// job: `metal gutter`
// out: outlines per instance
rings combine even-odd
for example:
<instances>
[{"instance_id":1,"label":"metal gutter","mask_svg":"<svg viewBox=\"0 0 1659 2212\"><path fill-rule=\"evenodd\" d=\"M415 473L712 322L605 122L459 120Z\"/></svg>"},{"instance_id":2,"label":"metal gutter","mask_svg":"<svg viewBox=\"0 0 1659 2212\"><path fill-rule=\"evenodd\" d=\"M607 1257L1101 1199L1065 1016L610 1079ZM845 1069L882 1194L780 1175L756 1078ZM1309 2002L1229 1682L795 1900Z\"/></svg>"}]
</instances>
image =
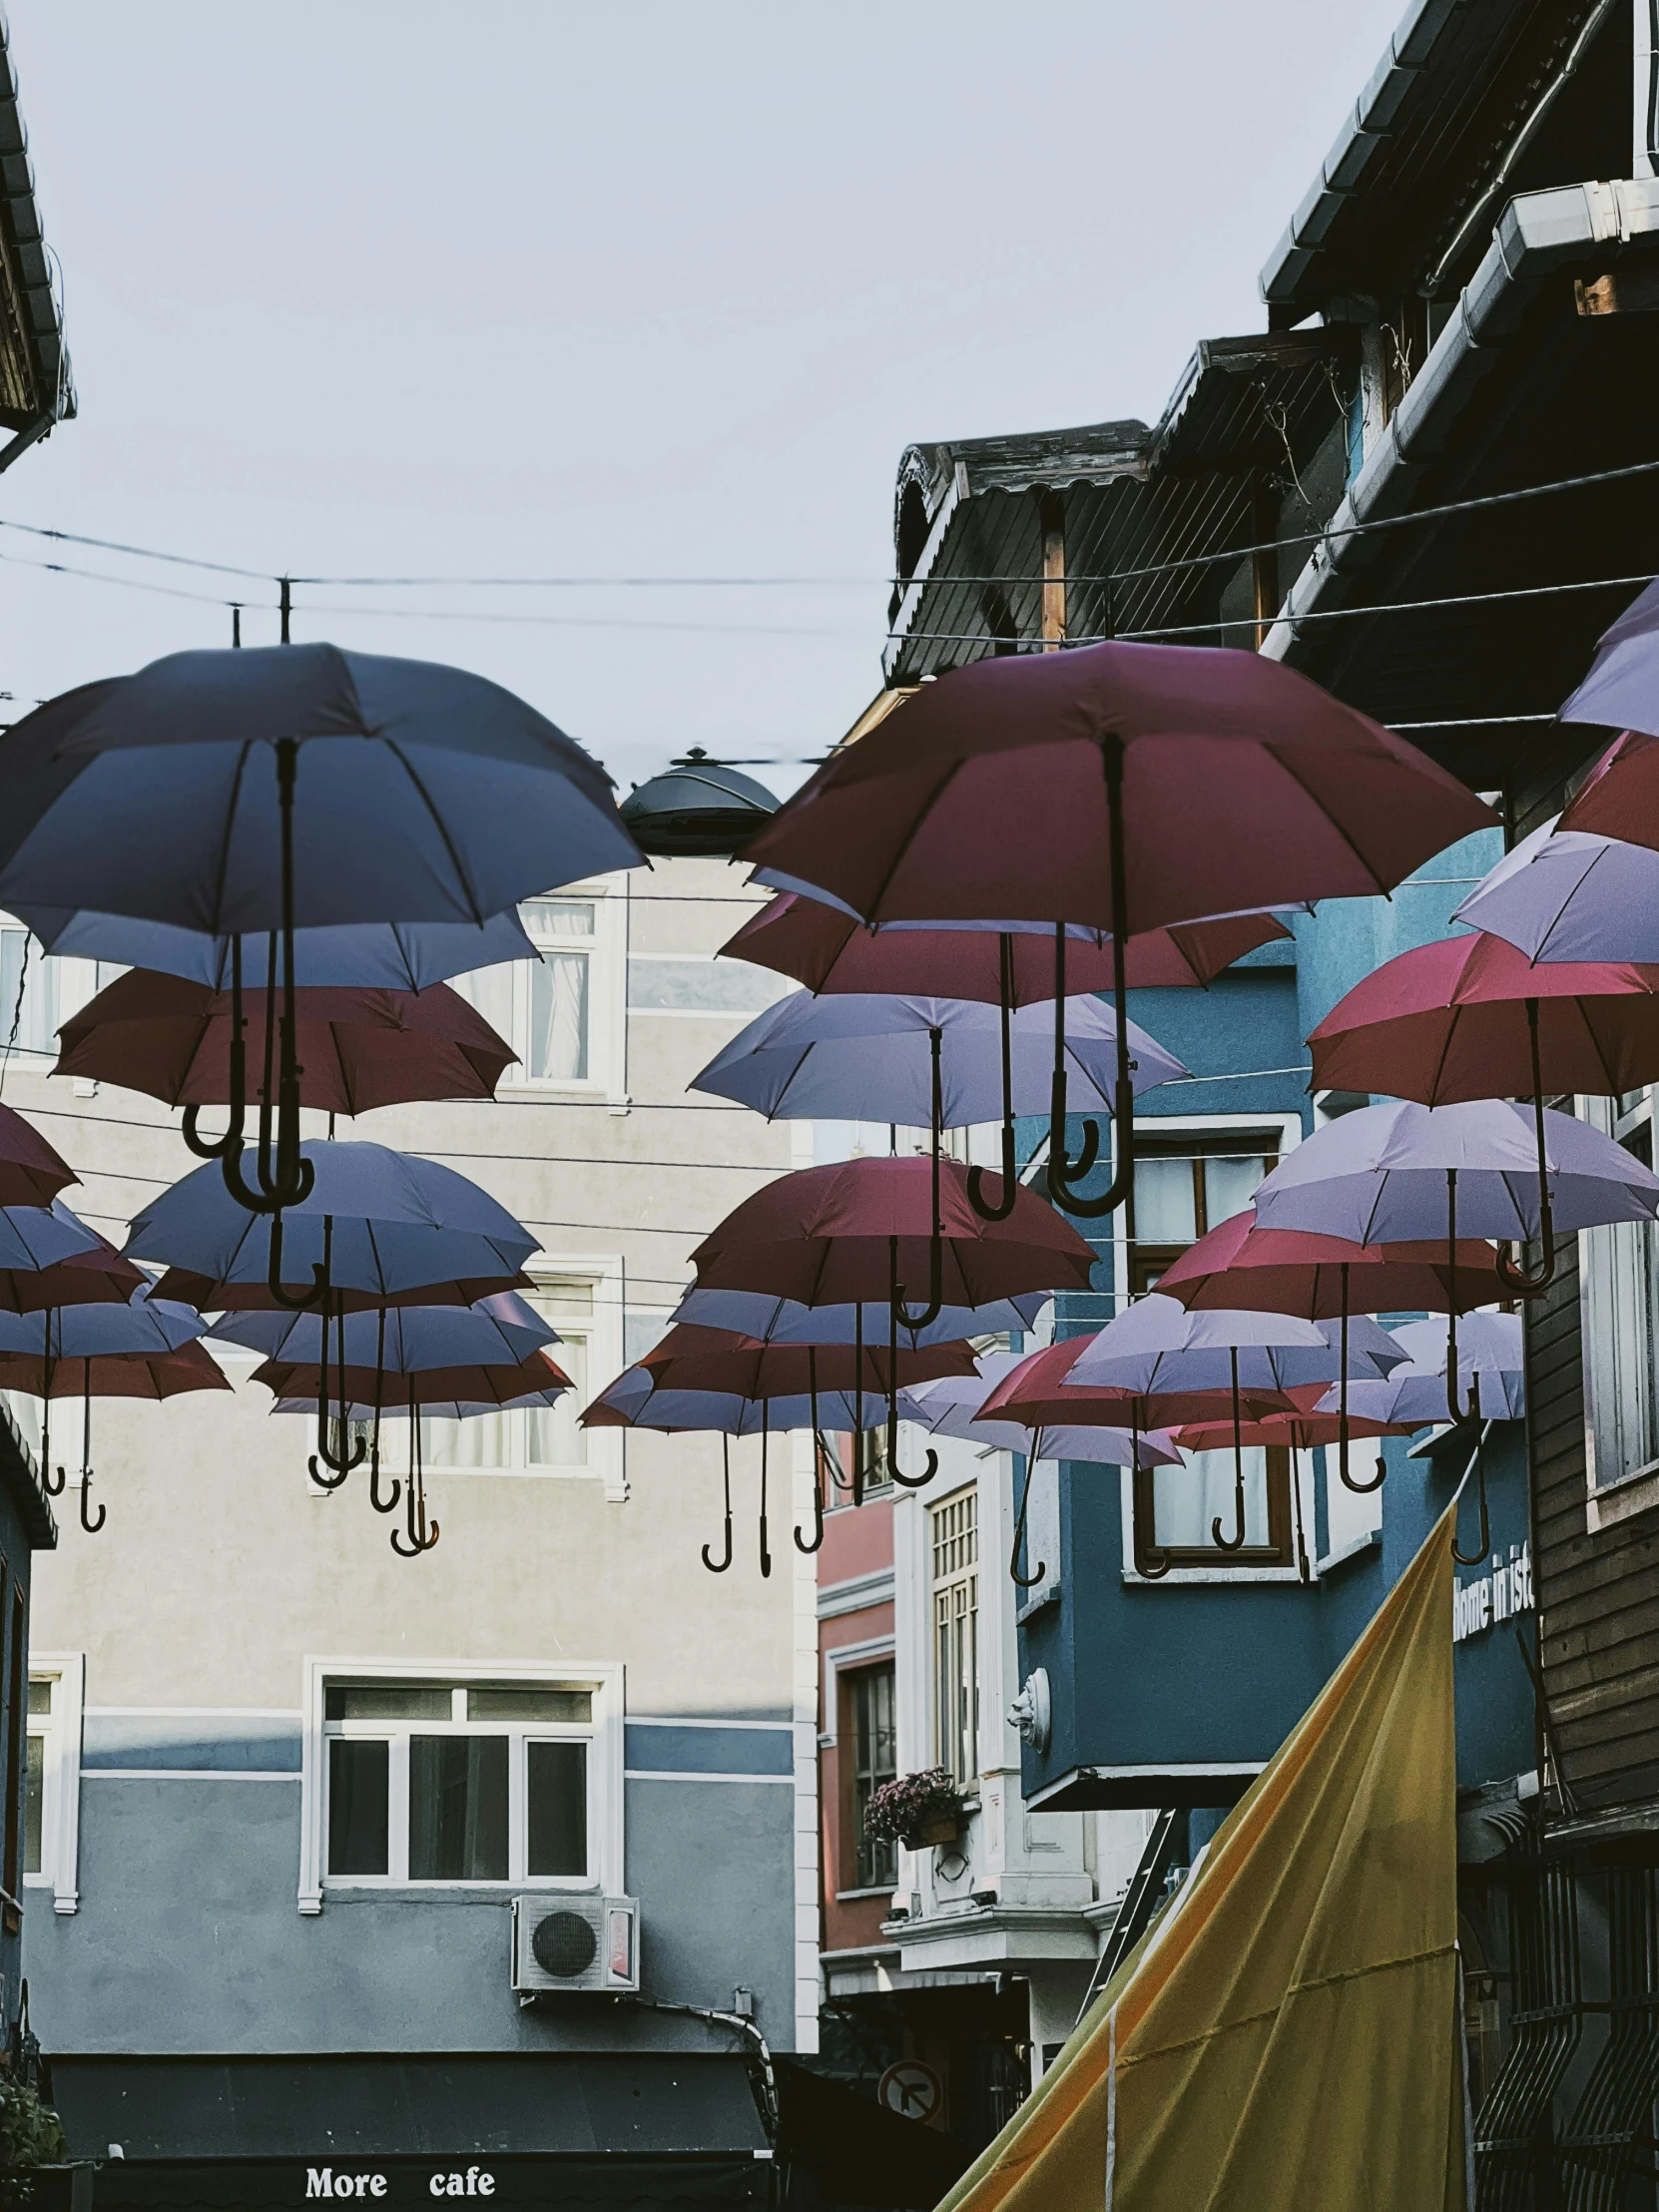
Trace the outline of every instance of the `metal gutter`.
<instances>
[{"instance_id":1,"label":"metal gutter","mask_svg":"<svg viewBox=\"0 0 1659 2212\"><path fill-rule=\"evenodd\" d=\"M60 421L75 416L77 401L64 335L55 260L45 242L35 199L35 183L12 58L9 25L0 11L0 350L12 352L14 373L2 379L9 388L0 407L0 422L15 433L0 450L0 473Z\"/></svg>"},{"instance_id":2,"label":"metal gutter","mask_svg":"<svg viewBox=\"0 0 1659 2212\"><path fill-rule=\"evenodd\" d=\"M1659 179L1589 182L1518 196L1503 210L1489 249L1458 298L1450 317L1293 585L1260 650L1284 660L1299 637L1298 621L1328 599L1338 583L1355 579L1382 551L1380 539L1355 526L1410 511L1423 472L1449 445L1468 402L1548 278L1603 246L1614 260L1634 245L1649 253L1659 248Z\"/></svg>"}]
</instances>

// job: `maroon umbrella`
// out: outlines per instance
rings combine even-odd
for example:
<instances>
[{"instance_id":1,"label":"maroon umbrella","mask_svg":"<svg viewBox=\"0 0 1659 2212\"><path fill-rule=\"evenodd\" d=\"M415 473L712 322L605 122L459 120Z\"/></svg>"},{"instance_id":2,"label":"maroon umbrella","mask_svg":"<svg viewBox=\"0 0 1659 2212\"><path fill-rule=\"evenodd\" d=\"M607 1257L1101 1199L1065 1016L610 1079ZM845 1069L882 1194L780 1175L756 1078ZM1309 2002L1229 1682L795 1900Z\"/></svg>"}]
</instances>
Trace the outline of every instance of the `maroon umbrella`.
<instances>
[{"instance_id":1,"label":"maroon umbrella","mask_svg":"<svg viewBox=\"0 0 1659 2212\"><path fill-rule=\"evenodd\" d=\"M867 921L985 919L1096 925L1125 953L1130 932L1309 899L1386 892L1446 843L1497 822L1493 812L1425 756L1282 664L1245 651L1112 642L1068 652L985 659L930 684L902 713L833 755L746 847L745 857L836 896ZM1049 1191L1069 1211L1108 1214L1129 1194L1134 1157L1126 960L1115 952L1113 985L1119 1024L1117 1173L1107 1193L1085 1201L1072 1190L1098 1152L1098 1129L1077 1162L1065 1153L1065 1082L1057 1051L1048 1166ZM1066 941L1057 927L1056 969L1063 969Z\"/></svg>"},{"instance_id":2,"label":"maroon umbrella","mask_svg":"<svg viewBox=\"0 0 1659 2212\"><path fill-rule=\"evenodd\" d=\"M504 1069L517 1059L503 1040L459 994L440 983L423 991L309 986L295 990L301 1105L351 1116L379 1106L415 1101L490 1098ZM175 975L133 968L108 986L61 1028L57 1073L103 1080L158 1098L169 1106L223 1104L231 1100L232 995ZM244 992L245 1019L254 1033L264 1035L267 992Z\"/></svg>"},{"instance_id":3,"label":"maroon umbrella","mask_svg":"<svg viewBox=\"0 0 1659 2212\"><path fill-rule=\"evenodd\" d=\"M148 1285L148 1277L101 1238L97 1246L39 1270L0 1269L0 1312L24 1314L80 1305L130 1302L134 1292Z\"/></svg>"},{"instance_id":4,"label":"maroon umbrella","mask_svg":"<svg viewBox=\"0 0 1659 2212\"><path fill-rule=\"evenodd\" d=\"M1460 1240L1452 1256L1442 1242L1393 1242L1367 1246L1312 1232L1265 1229L1256 1225L1254 1208L1248 1208L1200 1238L1159 1277L1157 1288L1191 1310L1258 1311L1287 1314L1311 1321L1341 1318L1340 1368L1342 1398L1338 1435L1340 1476L1346 1487L1363 1493L1379 1488L1386 1470L1379 1457L1375 1478L1360 1482L1349 1471L1348 1436L1366 1431L1348 1426L1348 1324L1352 1313L1418 1311L1463 1313L1499 1301L1507 1294L1496 1250L1484 1241Z\"/></svg>"},{"instance_id":5,"label":"maroon umbrella","mask_svg":"<svg viewBox=\"0 0 1659 2212\"><path fill-rule=\"evenodd\" d=\"M1281 1391L1241 1389L1236 1396L1230 1389L1141 1392L1109 1385L1072 1383L1068 1380L1074 1365L1095 1341L1095 1332L1055 1343L1035 1353L1008 1374L986 1397L977 1416L980 1420L1004 1419L1028 1426L1103 1425L1140 1431L1182 1422L1226 1420L1230 1438L1236 1413L1255 1420L1277 1411L1295 1410L1294 1401Z\"/></svg>"},{"instance_id":6,"label":"maroon umbrella","mask_svg":"<svg viewBox=\"0 0 1659 2212\"><path fill-rule=\"evenodd\" d=\"M64 1188L80 1180L72 1169L20 1114L0 1103L0 1207L47 1208Z\"/></svg>"},{"instance_id":7,"label":"maroon umbrella","mask_svg":"<svg viewBox=\"0 0 1659 2212\"><path fill-rule=\"evenodd\" d=\"M1625 731L1601 758L1589 777L1574 796L1554 827L1559 830L1582 830L1613 837L1623 842L1659 849L1659 738L1637 731Z\"/></svg>"},{"instance_id":8,"label":"maroon umbrella","mask_svg":"<svg viewBox=\"0 0 1659 2212\"><path fill-rule=\"evenodd\" d=\"M199 1390L232 1388L228 1379L201 1345L192 1341L168 1352L45 1360L22 1354L0 1354L0 1387L45 1399L81 1397L85 1408L80 1517L85 1532L98 1533L107 1519L107 1508L100 1502L96 1519L88 1513L91 1483L91 1398L123 1397L156 1401Z\"/></svg>"},{"instance_id":9,"label":"maroon umbrella","mask_svg":"<svg viewBox=\"0 0 1659 2212\"><path fill-rule=\"evenodd\" d=\"M1525 1295L1542 1289L1554 1276L1554 1240L1545 1164L1543 1097L1558 1093L1617 1095L1659 1079L1659 966L1621 962L1533 963L1509 942L1482 932L1423 945L1394 957L1350 991L1310 1035L1315 1086L1371 1091L1431 1106L1505 1096L1532 1098L1536 1129L1543 1257L1539 1271L1531 1276L1500 1260L1506 1293Z\"/></svg>"}]
</instances>

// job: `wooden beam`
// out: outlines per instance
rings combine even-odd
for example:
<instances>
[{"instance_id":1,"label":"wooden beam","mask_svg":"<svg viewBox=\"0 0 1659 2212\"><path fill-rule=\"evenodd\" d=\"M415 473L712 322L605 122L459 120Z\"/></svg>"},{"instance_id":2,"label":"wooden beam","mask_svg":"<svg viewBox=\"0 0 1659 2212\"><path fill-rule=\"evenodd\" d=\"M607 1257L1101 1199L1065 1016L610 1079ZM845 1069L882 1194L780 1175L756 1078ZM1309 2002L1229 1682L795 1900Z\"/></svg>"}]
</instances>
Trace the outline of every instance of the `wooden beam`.
<instances>
[{"instance_id":1,"label":"wooden beam","mask_svg":"<svg viewBox=\"0 0 1659 2212\"><path fill-rule=\"evenodd\" d=\"M1066 635L1066 566L1064 496L1053 491L1042 494L1040 506L1042 541L1041 639L1044 652L1058 650Z\"/></svg>"}]
</instances>

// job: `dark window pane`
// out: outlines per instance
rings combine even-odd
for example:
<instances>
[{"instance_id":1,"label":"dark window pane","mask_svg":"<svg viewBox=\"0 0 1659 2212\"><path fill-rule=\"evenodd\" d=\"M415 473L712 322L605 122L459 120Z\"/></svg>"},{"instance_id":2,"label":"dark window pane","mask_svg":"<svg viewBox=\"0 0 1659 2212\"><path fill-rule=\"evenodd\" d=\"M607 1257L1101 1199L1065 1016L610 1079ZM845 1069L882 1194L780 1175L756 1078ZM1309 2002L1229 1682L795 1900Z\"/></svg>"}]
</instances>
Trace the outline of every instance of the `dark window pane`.
<instances>
[{"instance_id":1,"label":"dark window pane","mask_svg":"<svg viewBox=\"0 0 1659 2212\"><path fill-rule=\"evenodd\" d=\"M449 1720L452 1712L452 1692L444 1686L392 1684L330 1685L325 1692L325 1718L329 1720Z\"/></svg>"},{"instance_id":2,"label":"dark window pane","mask_svg":"<svg viewBox=\"0 0 1659 2212\"><path fill-rule=\"evenodd\" d=\"M527 1874L531 1876L584 1876L587 1871L586 1745L572 1742L533 1742L527 1745Z\"/></svg>"},{"instance_id":3,"label":"dark window pane","mask_svg":"<svg viewBox=\"0 0 1659 2212\"><path fill-rule=\"evenodd\" d=\"M25 1808L24 1872L29 1875L41 1873L43 1858L44 1739L38 1736L28 1738L25 1777Z\"/></svg>"},{"instance_id":4,"label":"dark window pane","mask_svg":"<svg viewBox=\"0 0 1659 2212\"><path fill-rule=\"evenodd\" d=\"M332 1875L387 1875L389 1746L386 1742L335 1739L329 1743L328 1802L328 1872Z\"/></svg>"},{"instance_id":5,"label":"dark window pane","mask_svg":"<svg viewBox=\"0 0 1659 2212\"><path fill-rule=\"evenodd\" d=\"M552 1688L541 1686L487 1686L468 1690L467 1717L474 1721L587 1723L591 1721L593 1692L587 1689Z\"/></svg>"},{"instance_id":6,"label":"dark window pane","mask_svg":"<svg viewBox=\"0 0 1659 2212\"><path fill-rule=\"evenodd\" d=\"M507 1875L508 1742L505 1736L411 1737L410 1741L409 1822L409 1876L412 1881L439 1880L506 1881Z\"/></svg>"},{"instance_id":7,"label":"dark window pane","mask_svg":"<svg viewBox=\"0 0 1659 2212\"><path fill-rule=\"evenodd\" d=\"M858 1888L891 1887L896 1875L895 1846L889 1841L872 1839L864 1834L864 1813L873 1791L896 1774L894 1719L893 1715L894 1669L890 1666L866 1670L850 1676L852 1733L853 1826L856 1845L855 1881Z\"/></svg>"},{"instance_id":8,"label":"dark window pane","mask_svg":"<svg viewBox=\"0 0 1659 2212\"><path fill-rule=\"evenodd\" d=\"M28 1688L28 1712L31 1716L50 1715L53 1709L53 1681L49 1679L31 1679Z\"/></svg>"}]
</instances>

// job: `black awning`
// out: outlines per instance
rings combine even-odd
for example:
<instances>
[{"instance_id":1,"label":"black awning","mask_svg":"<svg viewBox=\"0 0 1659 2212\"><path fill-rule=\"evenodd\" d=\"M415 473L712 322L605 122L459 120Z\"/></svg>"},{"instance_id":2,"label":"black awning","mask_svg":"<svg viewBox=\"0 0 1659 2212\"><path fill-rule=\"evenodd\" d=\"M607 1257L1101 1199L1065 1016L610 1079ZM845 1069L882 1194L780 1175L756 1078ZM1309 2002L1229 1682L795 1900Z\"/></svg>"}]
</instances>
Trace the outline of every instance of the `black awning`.
<instances>
[{"instance_id":1,"label":"black awning","mask_svg":"<svg viewBox=\"0 0 1659 2212\"><path fill-rule=\"evenodd\" d=\"M511 2204L612 2207L624 2200L666 2205L766 2204L771 2190L771 2150L743 2058L733 2054L351 2054L270 2058L66 2056L52 2059L52 2093L74 2157L98 2159L97 2206L138 2206L424 2205L461 2197Z\"/></svg>"}]
</instances>

